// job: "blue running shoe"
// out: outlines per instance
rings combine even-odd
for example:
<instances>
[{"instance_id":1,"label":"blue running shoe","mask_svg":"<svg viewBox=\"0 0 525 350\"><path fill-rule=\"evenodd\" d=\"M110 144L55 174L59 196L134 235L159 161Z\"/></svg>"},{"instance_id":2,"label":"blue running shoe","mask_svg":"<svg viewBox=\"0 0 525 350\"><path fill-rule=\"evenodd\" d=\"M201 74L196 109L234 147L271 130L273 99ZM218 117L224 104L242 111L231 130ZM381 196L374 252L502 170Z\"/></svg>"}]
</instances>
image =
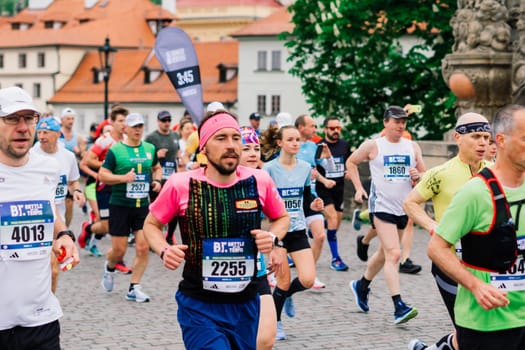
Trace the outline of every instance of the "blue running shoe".
<instances>
[{"instance_id":1,"label":"blue running shoe","mask_svg":"<svg viewBox=\"0 0 525 350\"><path fill-rule=\"evenodd\" d=\"M290 296L285 299L284 308L286 313L288 317L292 318L295 317L295 308L293 300L291 296Z\"/></svg>"},{"instance_id":2,"label":"blue running shoe","mask_svg":"<svg viewBox=\"0 0 525 350\"><path fill-rule=\"evenodd\" d=\"M358 231L361 229L361 224L360 213L361 213L360 209L356 209L353 211L352 220L352 225L355 230Z\"/></svg>"},{"instance_id":3,"label":"blue running shoe","mask_svg":"<svg viewBox=\"0 0 525 350\"><path fill-rule=\"evenodd\" d=\"M332 270L339 271L344 271L348 270L349 267L344 263L340 257L337 257L332 259L330 267Z\"/></svg>"},{"instance_id":4,"label":"blue running shoe","mask_svg":"<svg viewBox=\"0 0 525 350\"><path fill-rule=\"evenodd\" d=\"M409 306L407 305L402 301L401 301L396 305L396 309L394 315L394 322L396 325L408 322L410 319L415 318L418 314L418 310L414 307Z\"/></svg>"},{"instance_id":5,"label":"blue running shoe","mask_svg":"<svg viewBox=\"0 0 525 350\"><path fill-rule=\"evenodd\" d=\"M287 258L289 266L290 267L295 267L295 264L291 257L288 255L287 254Z\"/></svg>"},{"instance_id":6,"label":"blue running shoe","mask_svg":"<svg viewBox=\"0 0 525 350\"><path fill-rule=\"evenodd\" d=\"M101 253L96 245L92 245L89 249L90 255L97 257L101 257L103 254Z\"/></svg>"},{"instance_id":7,"label":"blue running shoe","mask_svg":"<svg viewBox=\"0 0 525 350\"><path fill-rule=\"evenodd\" d=\"M276 340L286 340L287 338L285 332L283 328L282 323L281 321L278 321L277 324Z\"/></svg>"},{"instance_id":8,"label":"blue running shoe","mask_svg":"<svg viewBox=\"0 0 525 350\"><path fill-rule=\"evenodd\" d=\"M358 280L352 280L349 284L352 291L354 295L356 304L358 308L361 312L365 312L365 313L369 311L368 300L368 295L370 291L370 288L367 289L366 293L364 293L360 292L360 287L359 289L360 281Z\"/></svg>"}]
</instances>

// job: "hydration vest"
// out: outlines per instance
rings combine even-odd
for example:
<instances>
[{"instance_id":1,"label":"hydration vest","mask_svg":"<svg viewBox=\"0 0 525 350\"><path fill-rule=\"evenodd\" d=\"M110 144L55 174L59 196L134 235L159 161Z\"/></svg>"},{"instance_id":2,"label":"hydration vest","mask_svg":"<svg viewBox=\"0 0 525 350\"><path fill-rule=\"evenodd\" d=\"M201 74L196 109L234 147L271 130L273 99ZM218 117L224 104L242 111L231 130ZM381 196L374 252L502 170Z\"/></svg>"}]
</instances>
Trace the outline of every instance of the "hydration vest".
<instances>
[{"instance_id":1,"label":"hydration vest","mask_svg":"<svg viewBox=\"0 0 525 350\"><path fill-rule=\"evenodd\" d=\"M486 232L470 232L461 239L463 263L467 266L480 270L503 273L515 264L518 254L516 227L511 216L509 203L506 198L499 182L490 169L485 168L476 175L482 178L491 192L494 210L492 222L489 228ZM520 205L517 216L519 219L519 214L523 200L510 203Z\"/></svg>"}]
</instances>

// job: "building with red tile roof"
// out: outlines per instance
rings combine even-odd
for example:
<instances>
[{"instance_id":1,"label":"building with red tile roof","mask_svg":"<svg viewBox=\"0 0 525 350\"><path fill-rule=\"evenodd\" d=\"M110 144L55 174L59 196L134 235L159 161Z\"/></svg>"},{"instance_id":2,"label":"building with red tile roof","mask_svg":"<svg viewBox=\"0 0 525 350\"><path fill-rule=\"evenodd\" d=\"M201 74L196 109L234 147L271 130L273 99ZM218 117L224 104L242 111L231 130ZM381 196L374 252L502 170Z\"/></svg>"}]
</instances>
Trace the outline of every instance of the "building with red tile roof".
<instances>
[{"instance_id":1,"label":"building with red tile roof","mask_svg":"<svg viewBox=\"0 0 525 350\"><path fill-rule=\"evenodd\" d=\"M177 20L181 21L180 27L198 28L200 39L208 39L214 35L227 41L221 42L196 43L196 49L201 65L204 103L216 100L233 107L237 99L238 41L226 39L229 33L283 8L282 2L274 0L194 0L162 1L167 4L172 3L175 14L146 0L29 0L29 7L11 17L0 19L0 87L19 85L30 92L40 110L58 112L63 107L70 105L78 110L80 118L77 127L85 130L91 121L101 120L103 113L102 107L104 83L94 83L97 78L101 81L100 62L97 48L102 46L106 37L117 50L109 83L109 101L123 103L137 108L148 117L154 114L157 106L182 112L180 100L152 52L157 31L164 26L171 25Z\"/></svg>"},{"instance_id":2,"label":"building with red tile roof","mask_svg":"<svg viewBox=\"0 0 525 350\"><path fill-rule=\"evenodd\" d=\"M286 8L282 8L265 18L259 20L231 34L235 38L239 41L238 112L240 119L248 120L248 116L255 111L264 116L260 126L264 127L280 112L289 112L294 118L301 114L308 113L309 107L302 92L300 80L287 72L292 66L287 60L289 55L283 41L277 38L281 32L290 31L294 28L291 19L291 15Z\"/></svg>"},{"instance_id":3,"label":"building with red tile roof","mask_svg":"<svg viewBox=\"0 0 525 350\"><path fill-rule=\"evenodd\" d=\"M175 0L176 8L175 12L178 16L177 25L188 33L189 36L199 41L210 41L224 40L229 38L229 34L238 30L250 24L259 19L264 18L270 15L274 12L284 7L284 1L270 0Z\"/></svg>"},{"instance_id":4,"label":"building with red tile roof","mask_svg":"<svg viewBox=\"0 0 525 350\"><path fill-rule=\"evenodd\" d=\"M29 7L15 15L0 21L0 85L3 87L15 85L22 87L32 94L38 108L42 111L48 110L47 102L74 74L83 58L91 52L97 52L97 48L103 45L106 37L111 38L111 45L121 51L126 50L151 49L154 45L156 31L176 19L175 15L146 0L32 0Z\"/></svg>"},{"instance_id":5,"label":"building with red tile roof","mask_svg":"<svg viewBox=\"0 0 525 350\"><path fill-rule=\"evenodd\" d=\"M151 50L144 49L140 50L122 50L116 52L109 81L109 94L108 99L110 104L119 103L134 111L144 115L146 122L146 129L150 130L156 127L156 115L159 110L169 110L177 121L183 114L184 109L179 96ZM237 78L238 41L194 43L199 62L203 92L203 100L204 104L214 101L219 101L229 108L233 107L237 101ZM93 122L100 122L103 118L104 85L99 67L98 51L86 54L71 78L56 93L48 102L56 112L67 106L76 109L82 117L81 128L86 128Z\"/></svg>"}]
</instances>

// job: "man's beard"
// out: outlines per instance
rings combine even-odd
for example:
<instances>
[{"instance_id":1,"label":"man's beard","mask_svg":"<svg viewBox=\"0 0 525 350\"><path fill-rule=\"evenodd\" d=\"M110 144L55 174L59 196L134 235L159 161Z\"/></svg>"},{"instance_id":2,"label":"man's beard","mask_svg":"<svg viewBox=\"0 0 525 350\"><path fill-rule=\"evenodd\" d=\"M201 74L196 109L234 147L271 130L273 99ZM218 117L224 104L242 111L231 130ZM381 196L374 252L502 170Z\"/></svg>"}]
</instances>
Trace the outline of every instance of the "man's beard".
<instances>
[{"instance_id":1,"label":"man's beard","mask_svg":"<svg viewBox=\"0 0 525 350\"><path fill-rule=\"evenodd\" d=\"M327 134L326 136L328 140L333 141L338 141L340 137L341 136L337 133L332 133L334 134ZM338 136L335 136L336 135Z\"/></svg>"},{"instance_id":2,"label":"man's beard","mask_svg":"<svg viewBox=\"0 0 525 350\"><path fill-rule=\"evenodd\" d=\"M230 175L235 171L239 163L239 158L237 158L235 163L233 165L226 167L209 159L208 160L209 165L211 165L222 175L226 175L224 176Z\"/></svg>"}]
</instances>

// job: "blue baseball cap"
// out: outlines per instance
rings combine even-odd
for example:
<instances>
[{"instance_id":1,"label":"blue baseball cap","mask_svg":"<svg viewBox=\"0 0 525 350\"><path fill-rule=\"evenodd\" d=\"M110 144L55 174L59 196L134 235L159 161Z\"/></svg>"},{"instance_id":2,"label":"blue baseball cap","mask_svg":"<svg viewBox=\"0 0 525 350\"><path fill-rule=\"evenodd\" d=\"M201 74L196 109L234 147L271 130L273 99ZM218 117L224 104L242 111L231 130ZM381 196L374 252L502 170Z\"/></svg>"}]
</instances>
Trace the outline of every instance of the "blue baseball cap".
<instances>
[{"instance_id":1,"label":"blue baseball cap","mask_svg":"<svg viewBox=\"0 0 525 350\"><path fill-rule=\"evenodd\" d=\"M47 117L42 119L38 122L36 130L38 131L45 130L59 132L61 128L61 125L57 118L53 117Z\"/></svg>"}]
</instances>

